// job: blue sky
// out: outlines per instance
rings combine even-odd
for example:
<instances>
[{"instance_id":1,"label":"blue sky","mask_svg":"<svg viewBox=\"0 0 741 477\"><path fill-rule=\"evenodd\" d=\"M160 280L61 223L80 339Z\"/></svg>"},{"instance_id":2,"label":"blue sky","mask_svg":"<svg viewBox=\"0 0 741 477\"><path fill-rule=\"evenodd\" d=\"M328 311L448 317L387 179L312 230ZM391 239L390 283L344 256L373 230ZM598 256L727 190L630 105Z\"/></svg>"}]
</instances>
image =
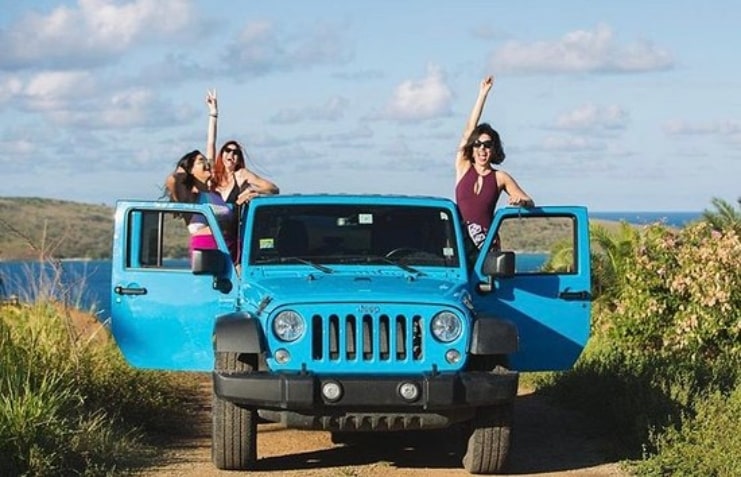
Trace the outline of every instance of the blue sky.
<instances>
[{"instance_id":1,"label":"blue sky","mask_svg":"<svg viewBox=\"0 0 741 477\"><path fill-rule=\"evenodd\" d=\"M117 199L156 199L164 178L185 151L205 148L207 111L204 101L207 88L217 88L220 108L219 142L235 138L247 148L250 168L276 182L284 193L319 192L396 193L453 196L455 148L484 74L496 77L483 117L501 133L507 158L502 165L539 204L583 204L595 211L704 210L715 196L734 203L741 194L741 80L739 57L741 4L734 1L515 1L326 1L120 0L34 1L0 0L0 166L3 172L0 196L37 196L113 205Z\"/></svg>"}]
</instances>

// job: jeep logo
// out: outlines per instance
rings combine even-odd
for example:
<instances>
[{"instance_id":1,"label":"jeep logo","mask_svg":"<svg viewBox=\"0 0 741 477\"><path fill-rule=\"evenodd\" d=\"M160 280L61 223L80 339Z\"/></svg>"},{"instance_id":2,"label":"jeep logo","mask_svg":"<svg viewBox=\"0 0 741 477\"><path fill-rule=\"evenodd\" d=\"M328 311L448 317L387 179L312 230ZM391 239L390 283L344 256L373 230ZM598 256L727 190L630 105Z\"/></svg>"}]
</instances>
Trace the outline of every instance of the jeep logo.
<instances>
[{"instance_id":1,"label":"jeep logo","mask_svg":"<svg viewBox=\"0 0 741 477\"><path fill-rule=\"evenodd\" d=\"M376 305L370 305L364 304L358 306L358 313L361 314L370 314L374 315L379 313L380 311L380 306Z\"/></svg>"}]
</instances>

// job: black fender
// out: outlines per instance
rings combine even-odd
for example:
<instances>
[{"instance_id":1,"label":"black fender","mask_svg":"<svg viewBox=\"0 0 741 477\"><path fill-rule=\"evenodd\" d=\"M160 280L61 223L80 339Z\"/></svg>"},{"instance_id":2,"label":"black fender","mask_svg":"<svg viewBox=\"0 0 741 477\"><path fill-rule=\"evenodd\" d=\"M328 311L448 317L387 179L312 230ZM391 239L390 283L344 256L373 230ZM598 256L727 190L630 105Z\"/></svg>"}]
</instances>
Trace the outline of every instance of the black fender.
<instances>
[{"instance_id":1,"label":"black fender","mask_svg":"<svg viewBox=\"0 0 741 477\"><path fill-rule=\"evenodd\" d=\"M473 322L473 327L471 340L470 353L474 355L495 355L512 353L517 351L519 347L519 337L516 325L511 321L485 316L480 316Z\"/></svg>"},{"instance_id":2,"label":"black fender","mask_svg":"<svg viewBox=\"0 0 741 477\"><path fill-rule=\"evenodd\" d=\"M263 335L259 320L256 319L247 314L238 312L220 316L217 318L214 326L213 337L214 352L232 352L254 354L260 354L263 350Z\"/></svg>"}]
</instances>

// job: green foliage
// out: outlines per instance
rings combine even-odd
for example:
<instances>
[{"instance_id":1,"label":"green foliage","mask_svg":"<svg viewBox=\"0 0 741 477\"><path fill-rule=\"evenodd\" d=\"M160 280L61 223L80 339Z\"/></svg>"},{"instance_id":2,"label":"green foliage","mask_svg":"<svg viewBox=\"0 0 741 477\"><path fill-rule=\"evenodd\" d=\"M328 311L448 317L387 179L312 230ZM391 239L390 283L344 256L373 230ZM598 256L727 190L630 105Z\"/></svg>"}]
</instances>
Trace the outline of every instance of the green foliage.
<instances>
[{"instance_id":1,"label":"green foliage","mask_svg":"<svg viewBox=\"0 0 741 477\"><path fill-rule=\"evenodd\" d=\"M741 198L737 199L738 207L737 211L732 204L719 198L712 198L712 204L715 210L705 210L703 213L703 219L711 225L715 230L720 230L733 229L736 233L741 235Z\"/></svg>"},{"instance_id":2,"label":"green foliage","mask_svg":"<svg viewBox=\"0 0 741 477\"><path fill-rule=\"evenodd\" d=\"M188 428L192 425L191 396L195 385L165 373L135 371L128 367L105 331L83 336L75 332L75 325L64 311L49 303L38 303L28 307L0 307L0 455L5 456L0 462L0 475L103 475L117 469L135 466L151 453L146 444L145 432L158 432Z\"/></svg>"},{"instance_id":3,"label":"green foliage","mask_svg":"<svg viewBox=\"0 0 741 477\"><path fill-rule=\"evenodd\" d=\"M741 364L741 242L734 220L697 222L679 230L655 224L631 231L603 233L597 228L592 228L593 272L606 285L594 309L593 338L574 369L568 373L543 375L538 381L539 391L551 393L563 402L578 408L620 436L622 457L636 459L632 470L641 475L661 476L670 475L736 476L741 474L741 443L739 439L741 422L740 390ZM725 219L732 217L724 208Z\"/></svg>"},{"instance_id":4,"label":"green foliage","mask_svg":"<svg viewBox=\"0 0 741 477\"><path fill-rule=\"evenodd\" d=\"M698 398L692 412L684 415L679 425L651 435L651 441L656 450L655 454L633 464L633 470L640 475L657 476L705 476L734 477L741 474L741 464L739 452L741 443L741 385L737 385L729 395L719 391L712 391Z\"/></svg>"},{"instance_id":5,"label":"green foliage","mask_svg":"<svg viewBox=\"0 0 741 477\"><path fill-rule=\"evenodd\" d=\"M609 228L603 224L595 223L590 225L590 236L592 268L592 284L594 296L604 302L609 302L614 299L623 287L622 281L625 276L627 268L633 255L639 236L637 229L626 222L622 222L616 227Z\"/></svg>"},{"instance_id":6,"label":"green foliage","mask_svg":"<svg viewBox=\"0 0 741 477\"><path fill-rule=\"evenodd\" d=\"M684 360L713 360L722 356L741 357L741 246L741 241L734 229L718 231L703 221L675 232L658 225L651 226L643 233L640 245L633 262L626 272L619 300L607 319L612 325L609 330L610 337L628 351L640 354L649 352Z\"/></svg>"}]
</instances>

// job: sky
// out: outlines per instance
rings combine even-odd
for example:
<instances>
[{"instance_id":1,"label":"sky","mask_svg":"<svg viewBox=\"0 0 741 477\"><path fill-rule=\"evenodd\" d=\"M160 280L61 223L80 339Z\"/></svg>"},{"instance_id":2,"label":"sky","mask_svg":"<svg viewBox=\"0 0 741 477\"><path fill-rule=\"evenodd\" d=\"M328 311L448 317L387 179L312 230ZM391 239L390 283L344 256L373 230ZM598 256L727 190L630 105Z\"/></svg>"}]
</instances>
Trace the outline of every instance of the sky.
<instances>
[{"instance_id":1,"label":"sky","mask_svg":"<svg viewBox=\"0 0 741 477\"><path fill-rule=\"evenodd\" d=\"M104 0L34 1L0 0L0 196L32 196L111 205L122 199L158 200L164 180L183 153L205 148L208 111L205 102L206 90L216 89L219 103L218 145L236 138L248 150L248 168L280 185L281 193L388 193L453 197L455 151L482 79L491 74L496 78L482 117L500 132L507 159L500 165L541 205L584 205L593 211L699 211L710 208L713 197L735 204L741 193L741 10L737 0L698 2L690 0L561 1L319 0Z\"/></svg>"}]
</instances>

